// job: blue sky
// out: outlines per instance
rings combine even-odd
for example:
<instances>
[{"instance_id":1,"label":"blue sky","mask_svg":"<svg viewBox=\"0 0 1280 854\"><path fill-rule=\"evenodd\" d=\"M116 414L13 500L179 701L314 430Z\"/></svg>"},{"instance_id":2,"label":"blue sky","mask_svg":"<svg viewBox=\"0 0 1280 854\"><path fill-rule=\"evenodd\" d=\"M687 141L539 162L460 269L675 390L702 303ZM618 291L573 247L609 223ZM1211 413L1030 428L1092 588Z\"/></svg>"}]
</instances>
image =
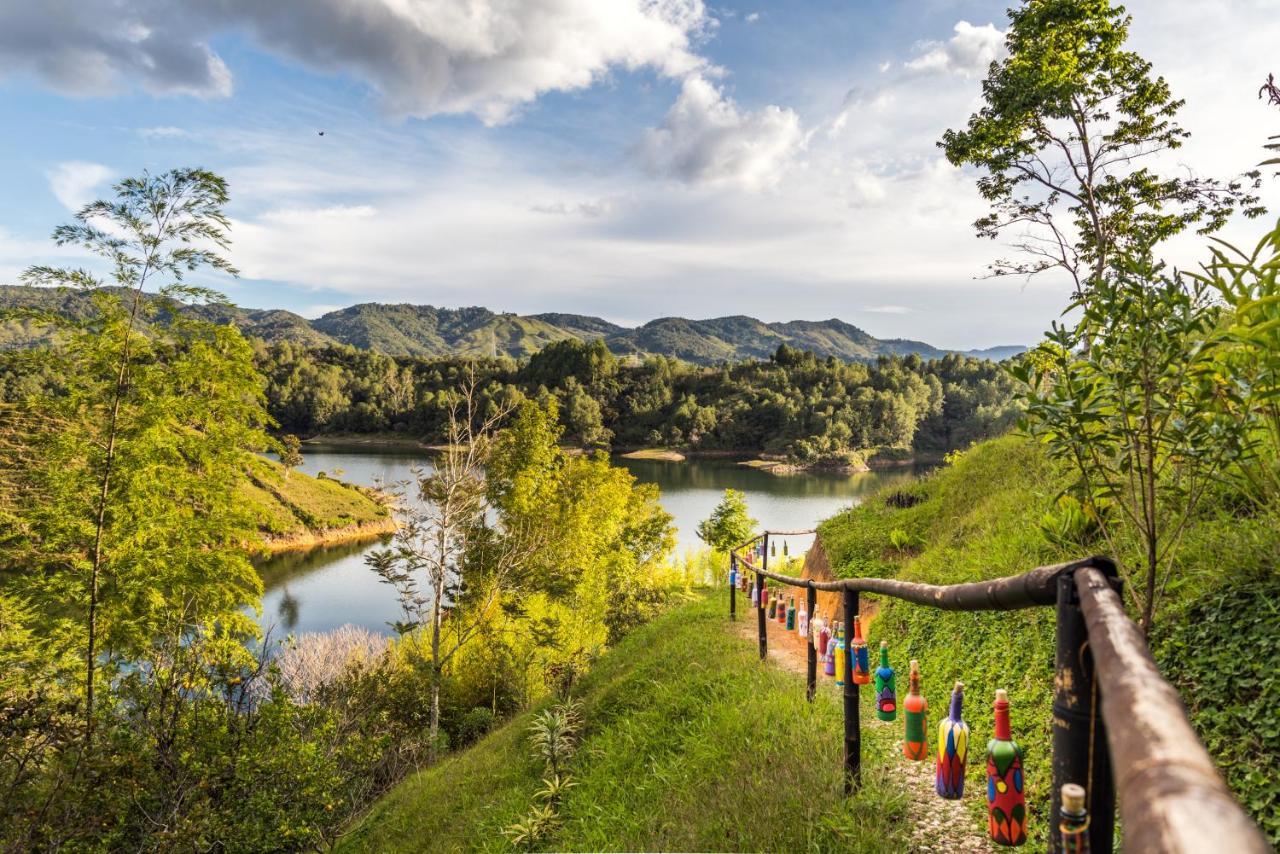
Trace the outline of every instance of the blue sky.
<instances>
[{"instance_id":1,"label":"blue sky","mask_svg":"<svg viewBox=\"0 0 1280 854\"><path fill-rule=\"evenodd\" d=\"M969 223L983 211L970 174L946 165L933 143L977 107L984 67L1001 51L1005 3L886 0L863 2L760 2L705 5L697 0L277 0L85 0L75 3L0 0L0 282L12 279L29 263L72 259L47 243L51 229L121 176L198 164L227 175L232 187L233 260L245 275L238 281L210 281L243 306L288 308L312 316L342 305L371 300L595 314L629 325L665 315L704 317L742 313L773 320L840 317L881 336L908 336L955 348L1033 341L1066 301L1064 282L977 279L1001 246L974 238ZM1132 42L1189 102L1182 116L1194 139L1170 165L1209 175L1233 175L1257 162L1265 136L1280 132L1280 119L1253 98L1267 70L1280 71L1280 0L1206 0L1194 3L1134 1ZM1198 257L1204 241L1186 238L1170 250L1186 264ZM1228 234L1248 240L1257 227L1235 223ZM1265 200L1280 209L1273 181Z\"/></svg>"}]
</instances>

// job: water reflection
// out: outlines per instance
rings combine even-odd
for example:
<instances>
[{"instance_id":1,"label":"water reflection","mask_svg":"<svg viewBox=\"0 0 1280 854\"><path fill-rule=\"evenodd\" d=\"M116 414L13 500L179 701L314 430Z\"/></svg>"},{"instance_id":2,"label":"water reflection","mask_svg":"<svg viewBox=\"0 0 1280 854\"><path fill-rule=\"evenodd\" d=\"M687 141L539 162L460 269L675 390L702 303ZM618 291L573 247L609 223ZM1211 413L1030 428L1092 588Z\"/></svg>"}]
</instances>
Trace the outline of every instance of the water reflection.
<instances>
[{"instance_id":1,"label":"water reflection","mask_svg":"<svg viewBox=\"0 0 1280 854\"><path fill-rule=\"evenodd\" d=\"M638 480L659 485L663 507L674 516L678 531L678 551L701 547L695 532L697 523L708 516L727 487L745 492L753 516L772 529L806 529L889 483L909 480L917 471L907 468L851 475L817 474L778 476L722 459L697 459L680 462L618 459ZM275 636L327 630L349 623L389 634L391 623L402 618L393 590L379 580L364 562L365 555L379 543L349 543L275 555L258 562L266 591L260 623ZM408 451L354 451L346 449L307 447L300 470L313 475L321 472L363 486L407 480L411 465L429 465L427 454ZM795 555L807 547L809 538L794 538L788 545Z\"/></svg>"}]
</instances>

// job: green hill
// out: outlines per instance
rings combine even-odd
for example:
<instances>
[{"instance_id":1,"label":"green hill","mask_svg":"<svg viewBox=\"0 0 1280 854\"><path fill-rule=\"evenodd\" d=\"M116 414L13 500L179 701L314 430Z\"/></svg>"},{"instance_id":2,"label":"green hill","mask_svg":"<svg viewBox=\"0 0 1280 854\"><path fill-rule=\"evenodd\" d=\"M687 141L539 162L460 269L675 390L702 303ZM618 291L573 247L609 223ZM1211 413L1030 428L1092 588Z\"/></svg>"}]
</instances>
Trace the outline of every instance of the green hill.
<instances>
[{"instance_id":1,"label":"green hill","mask_svg":"<svg viewBox=\"0 0 1280 854\"><path fill-rule=\"evenodd\" d=\"M847 803L842 796L842 712L835 691L822 691L812 706L805 701L803 677L759 662L754 646L726 618L723 595L712 595L675 610L637 630L598 660L574 693L584 703L584 738L571 769L575 781L560 810L565 823L547 850L789 851L834 850L861 852L905 850L904 798L873 769L888 757L890 742L874 738L863 741L870 770L862 793ZM510 850L501 830L524 816L541 784L541 767L529 756L526 712L470 748L410 778L381 800L338 847L349 852Z\"/></svg>"},{"instance_id":2,"label":"green hill","mask_svg":"<svg viewBox=\"0 0 1280 854\"><path fill-rule=\"evenodd\" d=\"M698 320L675 317L658 318L632 330L594 316L560 313L544 313L526 316L495 312L483 307L448 309L425 305L364 303L333 311L312 321L285 310L210 306L191 307L193 314L212 320L235 323L245 334L270 342L289 340L312 347L338 342L394 356L504 355L518 358L527 356L556 341L571 338L586 340L602 338L616 355L664 355L699 364L767 358L782 344L848 361L872 360L880 356L917 354L925 358L941 357L949 352L920 341L905 339L878 339L863 330L838 319L768 323L744 315ZM0 286L0 308L39 308L71 316L83 316L93 308L85 292L66 289ZM0 321L0 347L30 345L44 333L20 321ZM1002 346L967 353L993 359L1006 358L1025 349L1019 346Z\"/></svg>"},{"instance_id":3,"label":"green hill","mask_svg":"<svg viewBox=\"0 0 1280 854\"><path fill-rule=\"evenodd\" d=\"M255 519L267 546L275 548L301 546L387 532L392 529L393 519L389 509L370 491L329 478L315 478L296 471L286 473L277 462L256 457L248 469L249 478L241 487L241 493Z\"/></svg>"},{"instance_id":4,"label":"green hill","mask_svg":"<svg viewBox=\"0 0 1280 854\"><path fill-rule=\"evenodd\" d=\"M1202 511L1185 532L1179 566L1155 626L1151 647L1162 671L1186 701L1195 727L1241 802L1274 841L1280 841L1280 784L1273 773L1280 764L1280 678L1271 664L1280 652L1276 602L1280 600L1280 519L1225 498ZM953 463L902 490L895 488L823 523L819 530L833 571L838 577L879 576L935 584L961 583L1017 574L1038 566L1109 550L1099 539L1063 546L1051 544L1040 524L1069 480L1031 440L1012 436L974 446ZM870 645L887 639L895 664L919 659L930 709L944 709L955 679L969 685L968 720L988 724L994 689L1008 689L1017 739L1027 751L1027 783L1036 845L1042 848L1049 794L1055 615L1053 609L972 613L944 612L884 598L868 635ZM969 785L985 786L981 764L970 763ZM894 530L905 533L912 546L896 549L889 540ZM975 800L970 807L978 815L983 805ZM1121 550L1137 546L1121 541Z\"/></svg>"}]
</instances>

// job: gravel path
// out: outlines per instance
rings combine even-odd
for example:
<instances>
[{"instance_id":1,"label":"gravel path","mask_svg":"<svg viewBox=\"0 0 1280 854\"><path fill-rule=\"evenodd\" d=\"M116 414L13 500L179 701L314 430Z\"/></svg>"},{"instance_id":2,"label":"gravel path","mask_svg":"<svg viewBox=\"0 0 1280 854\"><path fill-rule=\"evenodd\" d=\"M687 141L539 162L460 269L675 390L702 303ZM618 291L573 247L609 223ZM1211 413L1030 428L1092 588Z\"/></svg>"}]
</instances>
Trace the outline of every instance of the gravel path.
<instances>
[{"instance_id":1,"label":"gravel path","mask_svg":"<svg viewBox=\"0 0 1280 854\"><path fill-rule=\"evenodd\" d=\"M932 752L928 761L908 761L902 754L902 738L895 739L896 771L891 778L899 782L908 798L908 819L912 826L912 851L922 854L949 854L957 852L995 852L999 849L991 842L982 825L974 819L964 803L975 794L967 790L964 801L945 800L936 796ZM767 621L768 660L778 666L803 675L807 672L807 642L794 632L788 632L777 623ZM758 642L756 616L748 597L745 609L740 599L736 631L753 645ZM819 690L838 690L834 679L824 675L819 669ZM873 719L863 725L875 728L901 728L901 722L885 722ZM930 737L932 742L936 720L930 716Z\"/></svg>"}]
</instances>

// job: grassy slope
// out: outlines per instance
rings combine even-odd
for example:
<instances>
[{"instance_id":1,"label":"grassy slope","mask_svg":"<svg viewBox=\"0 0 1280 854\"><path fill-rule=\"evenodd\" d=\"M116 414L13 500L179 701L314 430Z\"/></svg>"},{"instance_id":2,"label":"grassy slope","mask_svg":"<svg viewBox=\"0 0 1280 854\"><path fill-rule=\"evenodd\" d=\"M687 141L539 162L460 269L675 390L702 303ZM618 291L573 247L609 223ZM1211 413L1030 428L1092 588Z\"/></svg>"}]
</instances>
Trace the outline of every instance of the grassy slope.
<instances>
[{"instance_id":1,"label":"grassy slope","mask_svg":"<svg viewBox=\"0 0 1280 854\"><path fill-rule=\"evenodd\" d=\"M564 828L549 847L556 850L810 850L903 851L903 799L878 780L875 769L891 746L874 735L864 742L867 786L847 807L840 796L841 714L834 691L823 691L812 706L804 702L802 677L759 663L753 645L730 631L721 597L708 597L678 609L637 630L597 662L575 693L584 701L586 729L572 772L577 782L563 806ZM382 800L340 846L346 851L503 850L508 847L501 831L529 810L542 770L530 757L525 735L530 715L524 713L473 747L411 778Z\"/></svg>"},{"instance_id":2,"label":"grassy slope","mask_svg":"<svg viewBox=\"0 0 1280 854\"><path fill-rule=\"evenodd\" d=\"M1276 609L1265 604L1280 594L1276 571L1280 540L1275 518L1232 515L1222 502L1211 502L1187 534L1179 574L1186 581L1172 589L1158 620L1154 650L1165 674L1176 684L1191 708L1193 722L1223 767L1238 796L1275 837L1280 830L1280 787L1273 770L1280 765L1280 682L1267 655L1252 660L1238 650L1280 647ZM1106 550L1097 542L1066 551L1048 544L1037 525L1066 481L1032 443L1014 436L983 444L907 490L923 501L905 510L887 506L883 494L826 522L820 528L835 573L842 576L877 575L931 583L956 583L1021 573L1035 566ZM1009 689L1015 735L1027 752L1033 830L1043 838L1050 772L1054 620L1052 609L977 614L945 613L886 599L870 631L870 643L888 640L894 665L903 671L909 659L919 658L933 720L944 711L952 682L958 678L968 684L966 717L974 728L975 755L989 738L994 689ZM1200 615L1205 603L1229 594L1263 605L1255 619L1228 621ZM889 533L896 528L917 536L919 545L903 553L889 547ZM984 786L981 756L971 755L970 785ZM1201 626L1190 638L1183 628L1190 621ZM970 806L979 813L983 800L973 799Z\"/></svg>"},{"instance_id":3,"label":"grassy slope","mask_svg":"<svg viewBox=\"0 0 1280 854\"><path fill-rule=\"evenodd\" d=\"M296 471L285 476L283 468L274 461L258 458L251 463L250 480L241 487L241 491L258 521L259 528L268 539L296 537L354 526L380 523L388 519L390 513L386 507L355 487L328 478L314 478Z\"/></svg>"}]
</instances>

